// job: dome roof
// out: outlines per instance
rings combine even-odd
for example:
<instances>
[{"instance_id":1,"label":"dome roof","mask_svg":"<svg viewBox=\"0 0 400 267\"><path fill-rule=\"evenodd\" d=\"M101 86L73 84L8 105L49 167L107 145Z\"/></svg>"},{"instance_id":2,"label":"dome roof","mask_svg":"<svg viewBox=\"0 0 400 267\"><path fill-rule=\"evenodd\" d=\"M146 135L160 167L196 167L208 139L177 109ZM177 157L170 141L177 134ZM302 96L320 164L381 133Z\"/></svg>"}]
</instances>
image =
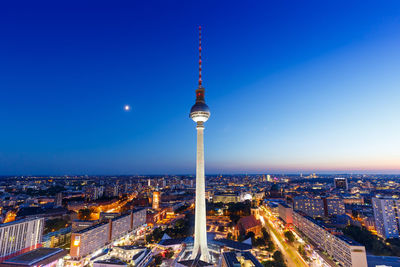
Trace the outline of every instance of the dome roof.
<instances>
[{"instance_id":1,"label":"dome roof","mask_svg":"<svg viewBox=\"0 0 400 267\"><path fill-rule=\"evenodd\" d=\"M192 107L190 113L197 112L206 112L210 113L209 107L204 103L200 102L196 102Z\"/></svg>"}]
</instances>

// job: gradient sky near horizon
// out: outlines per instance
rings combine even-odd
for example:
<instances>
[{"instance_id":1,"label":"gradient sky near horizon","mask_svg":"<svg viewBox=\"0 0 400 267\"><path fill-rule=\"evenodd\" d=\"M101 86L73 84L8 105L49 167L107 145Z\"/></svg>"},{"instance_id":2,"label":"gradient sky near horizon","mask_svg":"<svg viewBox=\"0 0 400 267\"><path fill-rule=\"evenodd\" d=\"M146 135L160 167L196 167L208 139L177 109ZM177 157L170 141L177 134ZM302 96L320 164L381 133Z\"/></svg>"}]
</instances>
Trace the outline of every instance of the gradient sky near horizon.
<instances>
[{"instance_id":1,"label":"gradient sky near horizon","mask_svg":"<svg viewBox=\"0 0 400 267\"><path fill-rule=\"evenodd\" d=\"M7 1L0 4L0 175L28 174L178 174L195 172L196 125L188 117L190 108L194 103L197 84L197 65L198 25L203 25L203 79L206 90L206 100L211 110L211 119L206 123L205 138L206 173L343 172L400 173L400 1L177 1ZM124 110L125 105L131 105L131 111Z\"/></svg>"}]
</instances>

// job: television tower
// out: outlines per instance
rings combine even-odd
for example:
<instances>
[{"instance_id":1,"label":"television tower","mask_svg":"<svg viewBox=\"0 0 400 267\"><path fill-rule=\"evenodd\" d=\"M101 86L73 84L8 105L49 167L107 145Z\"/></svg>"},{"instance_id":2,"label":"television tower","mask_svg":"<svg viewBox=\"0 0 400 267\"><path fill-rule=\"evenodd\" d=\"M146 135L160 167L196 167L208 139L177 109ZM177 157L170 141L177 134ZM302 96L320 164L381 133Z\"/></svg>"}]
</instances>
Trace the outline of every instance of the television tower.
<instances>
[{"instance_id":1,"label":"television tower","mask_svg":"<svg viewBox=\"0 0 400 267\"><path fill-rule=\"evenodd\" d=\"M210 115L209 107L205 103L204 95L206 91L202 85L202 79L201 72L202 68L201 51L201 25L199 28L199 76L198 87L196 91L196 102L192 107L190 113L190 118L196 123L197 135L197 151L196 174L196 188L195 211L194 245L192 255L192 259L195 259L200 253L200 260L207 262L210 262L210 255L208 249L207 243L206 220L205 184L204 154L204 124L208 119Z\"/></svg>"}]
</instances>

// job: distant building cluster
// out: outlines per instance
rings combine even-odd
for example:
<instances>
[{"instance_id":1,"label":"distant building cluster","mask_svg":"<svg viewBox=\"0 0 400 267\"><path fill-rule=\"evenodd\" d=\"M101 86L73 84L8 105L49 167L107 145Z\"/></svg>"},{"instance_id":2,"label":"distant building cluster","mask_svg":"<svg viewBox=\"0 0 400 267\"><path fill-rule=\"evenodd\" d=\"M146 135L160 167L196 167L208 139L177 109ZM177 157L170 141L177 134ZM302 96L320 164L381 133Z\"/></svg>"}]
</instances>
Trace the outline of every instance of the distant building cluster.
<instances>
[{"instance_id":1,"label":"distant building cluster","mask_svg":"<svg viewBox=\"0 0 400 267\"><path fill-rule=\"evenodd\" d=\"M170 248L181 249L189 254L194 239L165 239L153 245L163 249L154 253L145 246L146 235L156 229L167 230L179 225L194 211L195 181L193 176L80 177L10 177L0 181L0 221L0 266L11 265L26 259L24 267L40 263L78 267L87 264L94 266L144 266L154 261ZM263 231L269 218L276 218L272 225L282 232L292 231L309 246L316 249L313 255L328 265L334 262L343 266L361 266L378 261L365 251L365 244L358 243L348 236L345 230L349 227L363 228L373 235L378 236L381 243L386 246L391 246L389 241L400 237L400 224L400 179L394 176L342 175L337 177L333 175L260 175L217 175L206 177L205 196L208 204L214 207L207 216L207 232L211 237L209 246L212 259L218 257L221 266L236 266L257 265L265 257L250 245L236 240L254 235L253 241L264 237ZM181 255L174 255L176 262L175 266L189 266L195 262L185 252ZM248 206L249 210L237 217L229 217L234 209ZM63 259L67 252L59 248L70 248L67 261ZM390 263L389 259L379 258L380 262L386 262ZM135 242L137 235L142 239ZM224 247L224 253L217 252Z\"/></svg>"}]
</instances>

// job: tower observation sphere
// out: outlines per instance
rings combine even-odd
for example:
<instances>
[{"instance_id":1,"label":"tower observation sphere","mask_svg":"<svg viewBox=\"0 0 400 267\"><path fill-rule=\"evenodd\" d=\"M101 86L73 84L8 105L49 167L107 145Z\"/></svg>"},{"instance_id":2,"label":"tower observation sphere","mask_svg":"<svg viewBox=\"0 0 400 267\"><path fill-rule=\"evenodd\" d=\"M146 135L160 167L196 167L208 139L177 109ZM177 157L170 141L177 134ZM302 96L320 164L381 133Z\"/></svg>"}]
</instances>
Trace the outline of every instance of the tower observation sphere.
<instances>
[{"instance_id":1,"label":"tower observation sphere","mask_svg":"<svg viewBox=\"0 0 400 267\"><path fill-rule=\"evenodd\" d=\"M201 122L203 123L207 121L210 116L210 112L209 108L207 104L205 104L204 97L204 88L202 87L196 90L196 102L192 107L190 113L190 117L193 121L197 122Z\"/></svg>"}]
</instances>

